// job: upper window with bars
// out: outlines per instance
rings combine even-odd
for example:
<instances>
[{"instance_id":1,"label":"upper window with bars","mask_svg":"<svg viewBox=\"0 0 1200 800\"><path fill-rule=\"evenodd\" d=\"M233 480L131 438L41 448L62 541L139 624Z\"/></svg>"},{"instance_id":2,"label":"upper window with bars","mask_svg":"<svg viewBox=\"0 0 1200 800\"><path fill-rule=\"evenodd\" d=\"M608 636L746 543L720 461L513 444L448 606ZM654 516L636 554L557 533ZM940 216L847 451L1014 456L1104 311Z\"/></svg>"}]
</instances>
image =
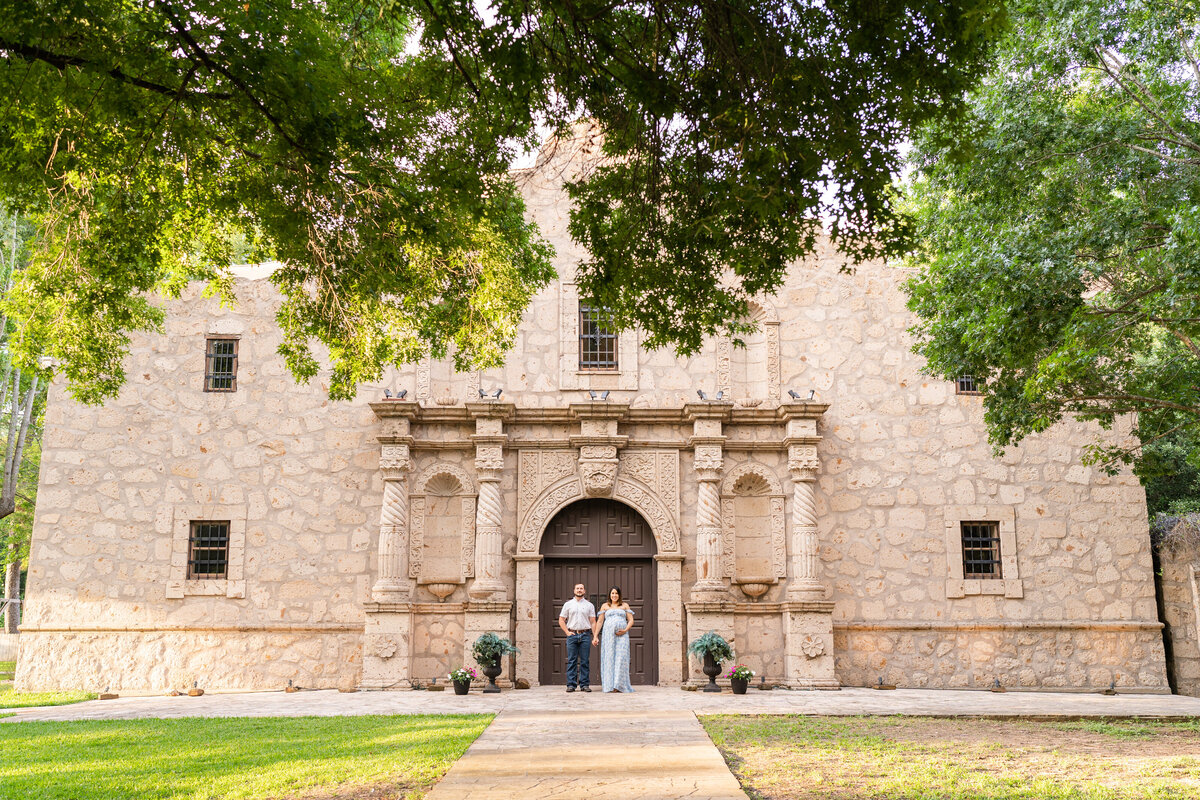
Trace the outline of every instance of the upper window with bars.
<instances>
[{"instance_id":1,"label":"upper window with bars","mask_svg":"<svg viewBox=\"0 0 1200 800\"><path fill-rule=\"evenodd\" d=\"M963 395L978 395L982 394L978 387L976 380L973 376L959 376L955 382L956 390L956 394Z\"/></svg>"},{"instance_id":2,"label":"upper window with bars","mask_svg":"<svg viewBox=\"0 0 1200 800\"><path fill-rule=\"evenodd\" d=\"M1002 579L1000 525L998 521L964 521L960 522L962 545L963 578L969 580L995 580Z\"/></svg>"},{"instance_id":3,"label":"upper window with bars","mask_svg":"<svg viewBox=\"0 0 1200 800\"><path fill-rule=\"evenodd\" d=\"M230 521L194 520L190 522L188 566L187 579L192 580L219 580L227 578L229 547Z\"/></svg>"},{"instance_id":4,"label":"upper window with bars","mask_svg":"<svg viewBox=\"0 0 1200 800\"><path fill-rule=\"evenodd\" d=\"M618 335L610 325L611 315L604 309L581 303L579 307L579 369L584 370L618 370Z\"/></svg>"},{"instance_id":5,"label":"upper window with bars","mask_svg":"<svg viewBox=\"0 0 1200 800\"><path fill-rule=\"evenodd\" d=\"M229 338L209 338L207 341L204 392L236 392L237 384L238 339Z\"/></svg>"}]
</instances>

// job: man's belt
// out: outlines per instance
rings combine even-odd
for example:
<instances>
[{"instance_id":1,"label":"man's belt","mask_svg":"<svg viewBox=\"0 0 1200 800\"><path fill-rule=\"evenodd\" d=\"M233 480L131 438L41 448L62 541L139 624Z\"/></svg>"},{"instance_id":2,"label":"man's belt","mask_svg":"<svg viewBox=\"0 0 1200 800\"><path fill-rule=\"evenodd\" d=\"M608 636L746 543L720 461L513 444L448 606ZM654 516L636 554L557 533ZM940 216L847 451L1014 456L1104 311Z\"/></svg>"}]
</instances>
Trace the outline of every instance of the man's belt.
<instances>
[{"instance_id":1,"label":"man's belt","mask_svg":"<svg viewBox=\"0 0 1200 800\"><path fill-rule=\"evenodd\" d=\"M588 629L571 629L569 633L573 634L588 633L592 631L589 627Z\"/></svg>"}]
</instances>

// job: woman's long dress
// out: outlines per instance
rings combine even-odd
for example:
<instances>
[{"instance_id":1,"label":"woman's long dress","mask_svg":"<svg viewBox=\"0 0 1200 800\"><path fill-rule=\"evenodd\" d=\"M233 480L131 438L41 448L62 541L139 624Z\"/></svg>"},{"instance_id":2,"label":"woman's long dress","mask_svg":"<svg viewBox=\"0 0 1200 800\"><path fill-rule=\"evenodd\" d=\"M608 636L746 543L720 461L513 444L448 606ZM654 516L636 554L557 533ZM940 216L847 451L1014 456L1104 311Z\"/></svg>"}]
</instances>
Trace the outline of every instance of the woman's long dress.
<instances>
[{"instance_id":1,"label":"woman's long dress","mask_svg":"<svg viewBox=\"0 0 1200 800\"><path fill-rule=\"evenodd\" d=\"M602 687L604 692L616 691L633 692L629 676L629 660L630 656L629 633L617 637L616 632L627 625L626 611L618 608L605 610L601 638L601 669Z\"/></svg>"}]
</instances>

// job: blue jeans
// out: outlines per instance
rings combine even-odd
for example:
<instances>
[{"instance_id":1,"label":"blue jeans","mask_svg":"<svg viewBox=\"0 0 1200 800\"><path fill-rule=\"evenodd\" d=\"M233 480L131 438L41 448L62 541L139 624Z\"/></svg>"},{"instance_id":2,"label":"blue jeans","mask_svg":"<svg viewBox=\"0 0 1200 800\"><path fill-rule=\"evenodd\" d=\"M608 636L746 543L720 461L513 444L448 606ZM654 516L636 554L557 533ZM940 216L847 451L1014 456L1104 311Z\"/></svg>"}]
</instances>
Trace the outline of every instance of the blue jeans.
<instances>
[{"instance_id":1,"label":"blue jeans","mask_svg":"<svg viewBox=\"0 0 1200 800\"><path fill-rule=\"evenodd\" d=\"M570 634L567 638L567 685L584 687L590 685L589 662L592 632ZM574 680L578 675L578 681Z\"/></svg>"}]
</instances>

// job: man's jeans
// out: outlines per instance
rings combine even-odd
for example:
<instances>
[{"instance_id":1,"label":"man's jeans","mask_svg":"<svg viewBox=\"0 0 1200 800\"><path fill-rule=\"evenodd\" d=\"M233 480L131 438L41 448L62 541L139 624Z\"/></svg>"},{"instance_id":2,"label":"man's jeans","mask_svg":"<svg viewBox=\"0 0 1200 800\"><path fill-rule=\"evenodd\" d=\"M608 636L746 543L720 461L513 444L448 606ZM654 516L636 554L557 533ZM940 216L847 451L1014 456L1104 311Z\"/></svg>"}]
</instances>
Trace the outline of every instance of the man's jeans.
<instances>
[{"instance_id":1,"label":"man's jeans","mask_svg":"<svg viewBox=\"0 0 1200 800\"><path fill-rule=\"evenodd\" d=\"M584 633L570 634L567 638L567 685L583 687L590 684L589 661L592 635L589 631ZM578 675L579 681L574 679Z\"/></svg>"}]
</instances>

